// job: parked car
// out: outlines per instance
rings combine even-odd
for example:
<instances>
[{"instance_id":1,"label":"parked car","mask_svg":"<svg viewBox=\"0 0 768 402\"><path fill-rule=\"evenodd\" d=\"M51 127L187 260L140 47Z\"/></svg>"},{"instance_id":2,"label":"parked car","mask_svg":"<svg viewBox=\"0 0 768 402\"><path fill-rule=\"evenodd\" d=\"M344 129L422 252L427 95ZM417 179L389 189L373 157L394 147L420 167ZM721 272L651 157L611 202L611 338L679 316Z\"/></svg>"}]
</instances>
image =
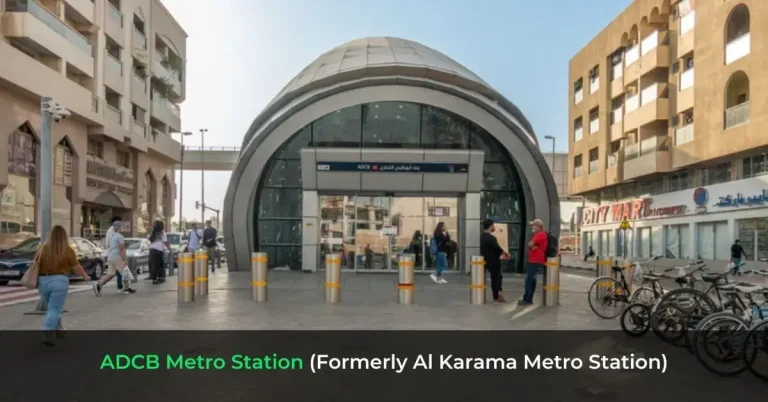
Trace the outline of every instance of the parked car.
<instances>
[{"instance_id":1,"label":"parked car","mask_svg":"<svg viewBox=\"0 0 768 402\"><path fill-rule=\"evenodd\" d=\"M173 232L175 233L166 233L167 239L171 247L172 256L171 256L174 266L174 267L178 267L177 263L178 253L183 251L186 246L186 242L184 240L184 233Z\"/></svg>"},{"instance_id":2,"label":"parked car","mask_svg":"<svg viewBox=\"0 0 768 402\"><path fill-rule=\"evenodd\" d=\"M4 250L0 256L0 286L5 286L10 281L20 280L27 270L32 262L40 244L40 238L36 237L25 241L10 249ZM100 279L104 272L104 266L103 251L88 240L73 236L70 240L70 245L76 252L79 262L92 279ZM72 278L78 278L73 273Z\"/></svg>"},{"instance_id":3,"label":"parked car","mask_svg":"<svg viewBox=\"0 0 768 402\"><path fill-rule=\"evenodd\" d=\"M149 262L149 240L141 238L125 238L126 254L128 262L128 266L135 269L135 274L140 274L147 271Z\"/></svg>"}]
</instances>

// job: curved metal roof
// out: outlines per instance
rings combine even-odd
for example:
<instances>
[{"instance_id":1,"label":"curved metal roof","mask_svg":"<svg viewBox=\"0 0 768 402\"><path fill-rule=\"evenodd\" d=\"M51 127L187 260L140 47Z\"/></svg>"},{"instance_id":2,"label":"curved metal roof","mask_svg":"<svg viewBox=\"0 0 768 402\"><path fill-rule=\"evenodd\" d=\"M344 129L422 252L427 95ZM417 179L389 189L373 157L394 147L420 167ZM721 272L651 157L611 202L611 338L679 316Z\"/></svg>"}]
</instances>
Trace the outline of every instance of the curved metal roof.
<instances>
[{"instance_id":1,"label":"curved metal roof","mask_svg":"<svg viewBox=\"0 0 768 402\"><path fill-rule=\"evenodd\" d=\"M425 78L453 85L480 94L512 115L530 135L533 141L536 142L535 134L529 122L517 107L470 70L442 53L416 42L396 37L370 37L351 41L341 45L323 54L305 68L282 89L255 120L243 141L243 147L247 146L253 136L263 124L269 121L276 112L298 97L313 90L356 79L387 76L402 76L418 78Z\"/></svg>"}]
</instances>

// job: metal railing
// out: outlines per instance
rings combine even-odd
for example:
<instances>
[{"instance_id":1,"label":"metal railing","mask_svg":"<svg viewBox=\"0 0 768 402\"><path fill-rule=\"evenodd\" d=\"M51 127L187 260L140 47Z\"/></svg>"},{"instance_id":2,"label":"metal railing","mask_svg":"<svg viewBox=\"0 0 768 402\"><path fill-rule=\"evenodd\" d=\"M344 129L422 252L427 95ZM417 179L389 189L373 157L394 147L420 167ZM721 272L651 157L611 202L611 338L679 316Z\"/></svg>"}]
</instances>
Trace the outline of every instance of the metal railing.
<instances>
[{"instance_id":1,"label":"metal railing","mask_svg":"<svg viewBox=\"0 0 768 402\"><path fill-rule=\"evenodd\" d=\"M107 52L106 51L105 64L106 66L111 69L117 73L121 76L123 75L123 65L121 61L111 54Z\"/></svg>"},{"instance_id":2,"label":"metal railing","mask_svg":"<svg viewBox=\"0 0 768 402\"><path fill-rule=\"evenodd\" d=\"M695 124L691 123L687 125L676 129L675 132L675 144L679 146L680 145L693 141L694 137L694 125Z\"/></svg>"},{"instance_id":3,"label":"metal railing","mask_svg":"<svg viewBox=\"0 0 768 402\"><path fill-rule=\"evenodd\" d=\"M726 44L725 53L725 61L727 65L749 54L751 47L751 37L750 33L746 33L740 37Z\"/></svg>"},{"instance_id":4,"label":"metal railing","mask_svg":"<svg viewBox=\"0 0 768 402\"><path fill-rule=\"evenodd\" d=\"M107 14L110 19L121 27L123 26L123 16L122 14L111 2L107 1L108 6L107 9Z\"/></svg>"},{"instance_id":5,"label":"metal railing","mask_svg":"<svg viewBox=\"0 0 768 402\"><path fill-rule=\"evenodd\" d=\"M739 125L744 124L750 121L750 102L748 101L737 105L725 110L725 128L731 128Z\"/></svg>"},{"instance_id":6,"label":"metal railing","mask_svg":"<svg viewBox=\"0 0 768 402\"><path fill-rule=\"evenodd\" d=\"M639 142L634 144L626 145L624 149L625 159L625 161L628 161L634 159L638 157L640 152L640 146Z\"/></svg>"},{"instance_id":7,"label":"metal railing","mask_svg":"<svg viewBox=\"0 0 768 402\"><path fill-rule=\"evenodd\" d=\"M6 12L27 12L33 15L44 24L56 32L85 53L92 57L93 53L93 49L91 43L81 34L61 20L53 13L33 0L6 0Z\"/></svg>"},{"instance_id":8,"label":"metal railing","mask_svg":"<svg viewBox=\"0 0 768 402\"><path fill-rule=\"evenodd\" d=\"M680 77L679 90L682 91L691 87L694 85L694 68L690 68L681 74Z\"/></svg>"},{"instance_id":9,"label":"metal railing","mask_svg":"<svg viewBox=\"0 0 768 402\"><path fill-rule=\"evenodd\" d=\"M184 146L184 151L235 151L239 152L241 148L237 146L211 146L207 147L193 146Z\"/></svg>"},{"instance_id":10,"label":"metal railing","mask_svg":"<svg viewBox=\"0 0 768 402\"><path fill-rule=\"evenodd\" d=\"M122 111L109 104L106 104L105 113L105 117L115 123L119 125L123 124L122 123Z\"/></svg>"},{"instance_id":11,"label":"metal railing","mask_svg":"<svg viewBox=\"0 0 768 402\"><path fill-rule=\"evenodd\" d=\"M148 48L147 47L147 41L146 36L142 33L138 31L138 29L134 27L133 31L134 41L135 45L136 45L144 49Z\"/></svg>"}]
</instances>

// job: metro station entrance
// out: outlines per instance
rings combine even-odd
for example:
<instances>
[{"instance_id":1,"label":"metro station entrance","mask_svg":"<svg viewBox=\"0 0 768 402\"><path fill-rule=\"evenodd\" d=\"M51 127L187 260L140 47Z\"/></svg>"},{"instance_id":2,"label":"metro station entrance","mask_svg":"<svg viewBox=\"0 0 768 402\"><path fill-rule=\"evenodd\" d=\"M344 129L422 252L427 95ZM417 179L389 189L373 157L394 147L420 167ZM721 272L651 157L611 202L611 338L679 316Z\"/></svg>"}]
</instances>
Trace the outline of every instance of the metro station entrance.
<instances>
[{"instance_id":1,"label":"metro station entrance","mask_svg":"<svg viewBox=\"0 0 768 402\"><path fill-rule=\"evenodd\" d=\"M461 265L460 228L460 197L407 196L350 196L320 195L319 199L320 203L320 268L325 269L325 255L331 253L341 254L341 269L358 272L396 272L398 257L404 253L414 254L415 260L415 271L423 271L434 269L434 262L429 252L429 242L438 223L443 222L450 237L448 260L448 271L457 271Z\"/></svg>"}]
</instances>

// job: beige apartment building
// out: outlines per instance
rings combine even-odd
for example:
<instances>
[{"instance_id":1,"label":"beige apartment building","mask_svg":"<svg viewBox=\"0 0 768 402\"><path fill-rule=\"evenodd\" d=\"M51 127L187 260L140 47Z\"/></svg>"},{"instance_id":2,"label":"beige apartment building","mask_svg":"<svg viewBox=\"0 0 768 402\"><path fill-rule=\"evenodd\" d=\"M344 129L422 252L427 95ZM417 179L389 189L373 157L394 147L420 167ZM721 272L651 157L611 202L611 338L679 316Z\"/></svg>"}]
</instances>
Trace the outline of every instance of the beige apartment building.
<instances>
[{"instance_id":1,"label":"beige apartment building","mask_svg":"<svg viewBox=\"0 0 768 402\"><path fill-rule=\"evenodd\" d=\"M582 246L592 246L598 254L642 258L657 256L680 259L695 258L729 261L732 241L740 238L750 261L765 261L768 257L768 186L766 156L768 138L765 129L768 118L768 99L758 94L768 86L768 75L763 73L768 62L768 2L761 0L636 0L571 59L569 67L569 187L571 195L584 195L588 202L582 221ZM632 229L618 230L621 221L629 221Z\"/></svg>"},{"instance_id":2,"label":"beige apartment building","mask_svg":"<svg viewBox=\"0 0 768 402\"><path fill-rule=\"evenodd\" d=\"M107 228L112 215L122 216L133 235L144 235L153 218L168 221L173 214L175 193L174 166L180 158L180 144L170 136L181 129L179 106L185 97L186 33L159 0L0 0L0 144L7 144L0 153L0 189L3 193L0 208L0 237L13 238L36 232L38 191L37 150L41 126L40 107L41 97L50 97L71 112L71 118L53 124L54 162L53 222L64 226L74 235L98 238Z\"/></svg>"}]
</instances>

